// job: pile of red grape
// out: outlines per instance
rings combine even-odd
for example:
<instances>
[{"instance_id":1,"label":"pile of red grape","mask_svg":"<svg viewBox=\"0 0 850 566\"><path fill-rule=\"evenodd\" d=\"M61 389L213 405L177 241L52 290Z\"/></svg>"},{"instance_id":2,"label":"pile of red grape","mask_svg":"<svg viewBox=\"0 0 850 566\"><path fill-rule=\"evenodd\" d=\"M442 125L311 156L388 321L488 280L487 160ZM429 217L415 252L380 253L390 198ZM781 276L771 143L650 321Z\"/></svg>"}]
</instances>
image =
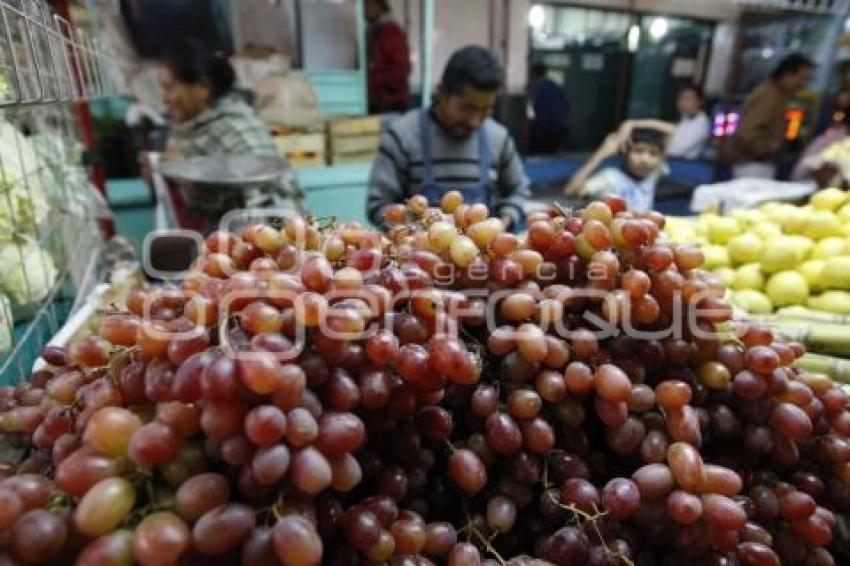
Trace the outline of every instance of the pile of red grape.
<instances>
[{"instance_id":1,"label":"pile of red grape","mask_svg":"<svg viewBox=\"0 0 850 566\"><path fill-rule=\"evenodd\" d=\"M776 339L768 329L734 320L721 283L703 270L700 250L663 241L664 217L658 213L632 214L616 196L575 211L530 214L526 236L510 235L483 205L468 205L453 191L434 209L421 197L384 209L385 232L350 224L290 218L279 227L255 223L238 235L216 231L180 286L133 290L121 311L102 314L97 333L63 348L49 347L42 354L50 366L16 387L0 389L0 444L20 457L0 464L0 564L39 563L94 565L235 564L304 566L318 564L539 564L604 566L666 564L685 559L696 565L828 565L837 563L841 514L850 511L850 413L847 393L828 378L788 367L804 349Z\"/></svg>"}]
</instances>

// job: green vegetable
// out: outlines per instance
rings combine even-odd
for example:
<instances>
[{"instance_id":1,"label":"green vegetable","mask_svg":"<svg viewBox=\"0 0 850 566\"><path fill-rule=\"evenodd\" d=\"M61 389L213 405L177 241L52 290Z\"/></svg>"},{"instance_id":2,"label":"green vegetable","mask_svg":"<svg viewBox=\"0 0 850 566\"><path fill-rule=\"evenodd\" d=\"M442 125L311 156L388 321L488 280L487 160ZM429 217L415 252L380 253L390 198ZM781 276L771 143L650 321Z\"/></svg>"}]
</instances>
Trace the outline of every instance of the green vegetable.
<instances>
[{"instance_id":1,"label":"green vegetable","mask_svg":"<svg viewBox=\"0 0 850 566\"><path fill-rule=\"evenodd\" d=\"M793 367L799 368L812 373L821 373L827 375L833 379L845 383L850 383L850 360L818 354L811 353L807 353L801 358L794 361Z\"/></svg>"},{"instance_id":2,"label":"green vegetable","mask_svg":"<svg viewBox=\"0 0 850 566\"><path fill-rule=\"evenodd\" d=\"M0 245L0 291L8 295L14 310L44 300L52 288L57 278L57 270L50 255L29 238Z\"/></svg>"},{"instance_id":3,"label":"green vegetable","mask_svg":"<svg viewBox=\"0 0 850 566\"><path fill-rule=\"evenodd\" d=\"M42 183L42 162L38 157L29 139L24 136L10 123L0 120L0 242L10 241L17 234L34 234L40 224L47 219L50 209Z\"/></svg>"}]
</instances>

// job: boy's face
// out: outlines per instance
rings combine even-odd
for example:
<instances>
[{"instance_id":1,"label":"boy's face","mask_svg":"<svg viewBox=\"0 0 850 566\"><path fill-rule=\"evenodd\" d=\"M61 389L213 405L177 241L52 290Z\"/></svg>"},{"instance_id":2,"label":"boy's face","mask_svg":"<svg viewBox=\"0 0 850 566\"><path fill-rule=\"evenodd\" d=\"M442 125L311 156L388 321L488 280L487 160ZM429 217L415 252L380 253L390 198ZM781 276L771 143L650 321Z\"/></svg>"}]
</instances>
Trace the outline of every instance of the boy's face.
<instances>
[{"instance_id":1,"label":"boy's face","mask_svg":"<svg viewBox=\"0 0 850 566\"><path fill-rule=\"evenodd\" d=\"M697 113L700 108L700 99L694 91L690 89L685 89L680 92L677 102L677 106L680 114L691 115Z\"/></svg>"},{"instance_id":2,"label":"boy's face","mask_svg":"<svg viewBox=\"0 0 850 566\"><path fill-rule=\"evenodd\" d=\"M663 158L662 150L659 147L643 142L632 143L625 155L625 164L628 171L637 178L642 179L648 176L659 167Z\"/></svg>"}]
</instances>

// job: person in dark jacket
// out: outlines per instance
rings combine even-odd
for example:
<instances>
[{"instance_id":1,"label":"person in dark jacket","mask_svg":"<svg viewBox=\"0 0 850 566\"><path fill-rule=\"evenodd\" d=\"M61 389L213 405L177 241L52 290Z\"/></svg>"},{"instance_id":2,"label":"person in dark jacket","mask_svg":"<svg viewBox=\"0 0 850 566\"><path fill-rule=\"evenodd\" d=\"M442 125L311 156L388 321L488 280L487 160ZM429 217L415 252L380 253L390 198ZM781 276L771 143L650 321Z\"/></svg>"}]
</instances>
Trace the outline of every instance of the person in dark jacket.
<instances>
[{"instance_id":1,"label":"person in dark jacket","mask_svg":"<svg viewBox=\"0 0 850 566\"><path fill-rule=\"evenodd\" d=\"M816 65L811 59L799 53L795 53L785 57L767 79L763 82L748 96L741 113L740 122L725 152L727 159L733 162L732 177L737 178L758 178L773 179L776 174L776 160L784 146L786 124L784 114L788 100L804 87L813 76Z\"/></svg>"},{"instance_id":2,"label":"person in dark jacket","mask_svg":"<svg viewBox=\"0 0 850 566\"><path fill-rule=\"evenodd\" d=\"M388 0L366 0L364 5L366 18L368 22L367 41L368 81L368 100L370 113L404 112L407 108L409 93L408 77L410 72L410 59L407 38L404 30L391 16Z\"/></svg>"},{"instance_id":3,"label":"person in dark jacket","mask_svg":"<svg viewBox=\"0 0 850 566\"><path fill-rule=\"evenodd\" d=\"M562 149L567 141L569 108L566 94L564 89L547 76L548 69L544 63L537 63L532 66L529 88L529 99L530 129L529 150L530 154L549 154L556 153Z\"/></svg>"}]
</instances>

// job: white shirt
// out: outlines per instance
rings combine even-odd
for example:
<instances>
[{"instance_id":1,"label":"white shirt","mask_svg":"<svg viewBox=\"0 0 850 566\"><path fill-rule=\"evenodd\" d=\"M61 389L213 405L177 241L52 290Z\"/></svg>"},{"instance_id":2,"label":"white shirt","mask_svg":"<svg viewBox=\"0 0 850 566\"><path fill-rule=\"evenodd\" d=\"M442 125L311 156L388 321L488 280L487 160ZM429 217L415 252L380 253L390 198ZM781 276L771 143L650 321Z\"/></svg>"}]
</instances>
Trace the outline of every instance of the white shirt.
<instances>
[{"instance_id":1,"label":"white shirt","mask_svg":"<svg viewBox=\"0 0 850 566\"><path fill-rule=\"evenodd\" d=\"M708 117L704 112L701 111L691 116L683 116L677 124L669 142L667 152L671 156L692 159L698 158L702 152L709 138L710 132L710 123Z\"/></svg>"},{"instance_id":2,"label":"white shirt","mask_svg":"<svg viewBox=\"0 0 850 566\"><path fill-rule=\"evenodd\" d=\"M666 172L666 168L663 164L644 179L635 179L618 167L608 167L594 174L585 184L585 196L602 197L612 194L622 197L627 203L629 210L635 212L646 212L652 210L654 201L655 188L659 180Z\"/></svg>"}]
</instances>

